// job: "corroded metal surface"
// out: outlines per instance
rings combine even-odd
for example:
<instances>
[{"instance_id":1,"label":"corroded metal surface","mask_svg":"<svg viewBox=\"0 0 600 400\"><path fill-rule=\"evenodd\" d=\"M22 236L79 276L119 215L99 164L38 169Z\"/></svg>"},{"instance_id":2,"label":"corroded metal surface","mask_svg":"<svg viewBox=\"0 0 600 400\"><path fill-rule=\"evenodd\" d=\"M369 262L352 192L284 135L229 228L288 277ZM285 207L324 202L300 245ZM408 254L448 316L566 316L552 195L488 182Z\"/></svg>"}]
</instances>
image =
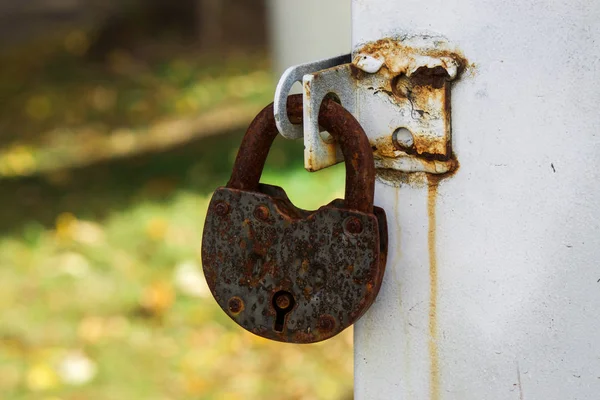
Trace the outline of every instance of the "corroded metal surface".
<instances>
[{"instance_id":1,"label":"corroded metal surface","mask_svg":"<svg viewBox=\"0 0 600 400\"><path fill-rule=\"evenodd\" d=\"M231 318L244 328L260 336L284 342L309 343L327 339L354 323L370 306L378 293L384 272L386 246L380 246L380 236L385 237L385 217L379 209L380 220L374 215L345 209L340 199L313 212L302 211L293 206L281 188L260 184L258 193L226 188L219 188L213 196L205 226L202 255L206 279L217 302ZM227 204L229 211L224 215L218 214L222 204Z\"/></svg>"},{"instance_id":2,"label":"corroded metal surface","mask_svg":"<svg viewBox=\"0 0 600 400\"><path fill-rule=\"evenodd\" d=\"M466 60L458 50L441 37L425 36L389 38L365 44L355 50L353 62L305 75L304 83L305 116L304 120L305 142L305 167L312 171L325 168L342 160L334 143L327 143L322 139L315 112L310 110L317 107L326 95L333 92L367 130L377 168L409 172L423 172L442 174L450 172L455 165L451 147L451 113L450 90L451 83L468 65ZM410 146L396 140L398 131L404 131L409 138Z\"/></svg>"},{"instance_id":3,"label":"corroded metal surface","mask_svg":"<svg viewBox=\"0 0 600 400\"><path fill-rule=\"evenodd\" d=\"M350 62L352 58L350 54L343 55L331 58L289 67L282 75L276 88L274 104L274 114L277 127L282 136L288 139L298 139L303 137L303 127L290 121L287 114L287 99L290 91L295 83L302 81L304 75Z\"/></svg>"},{"instance_id":4,"label":"corroded metal surface","mask_svg":"<svg viewBox=\"0 0 600 400\"><path fill-rule=\"evenodd\" d=\"M334 100L326 99L321 104L319 115L319 124L331 134L340 146L345 162L346 169L345 206L347 208L368 212L372 209L374 192L374 162L369 141L363 129L354 117ZM244 137L236 158L231 178L227 187L245 190L256 190L272 142L278 133L274 120L273 104L270 104L253 120ZM302 95L294 95L288 97L288 116L291 121L298 123L302 121L303 116Z\"/></svg>"},{"instance_id":5,"label":"corroded metal surface","mask_svg":"<svg viewBox=\"0 0 600 400\"><path fill-rule=\"evenodd\" d=\"M258 183L271 142L277 134L271 105L267 107L252 123L242 143L231 179L226 187L217 189L210 203L204 230L202 249L203 268L209 286L218 303L228 315L242 327L260 336L283 342L310 343L323 340L333 336L352 324L366 311L376 298L383 278L387 253L387 225L384 211L373 204L374 167L368 140L355 119L337 103L326 100L321 108L321 122L342 146L346 159L346 200L336 200L312 212L299 209L292 204L281 188ZM298 122L302 117L301 96L291 96L287 106L290 120Z\"/></svg>"}]
</instances>

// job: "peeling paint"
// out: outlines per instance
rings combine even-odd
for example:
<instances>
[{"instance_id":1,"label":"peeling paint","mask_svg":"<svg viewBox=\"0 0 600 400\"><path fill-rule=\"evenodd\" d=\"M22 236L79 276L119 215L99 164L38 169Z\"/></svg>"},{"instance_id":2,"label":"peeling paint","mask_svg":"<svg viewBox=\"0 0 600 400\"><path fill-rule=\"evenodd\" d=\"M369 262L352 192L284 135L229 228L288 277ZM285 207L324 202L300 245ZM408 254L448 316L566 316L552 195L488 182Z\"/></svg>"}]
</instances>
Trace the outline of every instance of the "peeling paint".
<instances>
[{"instance_id":1,"label":"peeling paint","mask_svg":"<svg viewBox=\"0 0 600 400\"><path fill-rule=\"evenodd\" d=\"M427 172L406 172L390 168L376 168L376 177L377 181L390 186L396 187L409 186L415 188L422 188L428 186L430 181L435 179L440 181L456 174L459 169L460 165L457 159L453 156L449 161L444 163L439 161L419 160L426 168ZM449 165L445 172L439 171L435 173L430 173L429 169L434 169L441 168Z\"/></svg>"},{"instance_id":2,"label":"peeling paint","mask_svg":"<svg viewBox=\"0 0 600 400\"><path fill-rule=\"evenodd\" d=\"M353 60L354 65L367 72L377 65L384 66L394 75L404 74L409 77L422 68L432 69L441 68L445 70L447 77L451 80L456 78L458 74L467 64L466 60L459 50L443 37L414 35L398 38L386 38L360 46Z\"/></svg>"},{"instance_id":3,"label":"peeling paint","mask_svg":"<svg viewBox=\"0 0 600 400\"><path fill-rule=\"evenodd\" d=\"M384 169L380 168L376 170L376 180L387 185L399 188L403 186L408 186L416 188L422 188L427 186L427 174L423 172L414 172L412 173L400 171L393 169Z\"/></svg>"}]
</instances>

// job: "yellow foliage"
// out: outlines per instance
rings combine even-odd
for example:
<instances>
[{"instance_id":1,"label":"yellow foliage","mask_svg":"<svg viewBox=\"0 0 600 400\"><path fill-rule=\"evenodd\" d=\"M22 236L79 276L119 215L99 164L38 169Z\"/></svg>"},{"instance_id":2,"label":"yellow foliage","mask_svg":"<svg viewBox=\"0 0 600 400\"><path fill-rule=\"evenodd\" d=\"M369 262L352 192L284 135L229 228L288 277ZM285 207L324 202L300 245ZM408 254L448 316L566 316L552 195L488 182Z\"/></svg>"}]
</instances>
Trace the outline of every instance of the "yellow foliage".
<instances>
[{"instance_id":1,"label":"yellow foliage","mask_svg":"<svg viewBox=\"0 0 600 400\"><path fill-rule=\"evenodd\" d=\"M78 220L74 226L73 239L81 243L89 245L93 245L101 243L104 239L104 232L102 228L99 224L92 222L88 221L84 221Z\"/></svg>"},{"instance_id":2,"label":"yellow foliage","mask_svg":"<svg viewBox=\"0 0 600 400\"><path fill-rule=\"evenodd\" d=\"M240 393L234 392L228 392L220 394L220 398L223 400L243 400L247 398L247 397Z\"/></svg>"},{"instance_id":3,"label":"yellow foliage","mask_svg":"<svg viewBox=\"0 0 600 400\"><path fill-rule=\"evenodd\" d=\"M16 145L0 154L0 173L7 175L15 175L20 176L27 175L36 169L36 162L34 157L30 148L20 145Z\"/></svg>"},{"instance_id":4,"label":"yellow foliage","mask_svg":"<svg viewBox=\"0 0 600 400\"><path fill-rule=\"evenodd\" d=\"M190 374L186 374L185 390L190 394L199 395L204 393L208 391L211 386L211 382L205 378L196 375Z\"/></svg>"},{"instance_id":5,"label":"yellow foliage","mask_svg":"<svg viewBox=\"0 0 600 400\"><path fill-rule=\"evenodd\" d=\"M122 128L116 130L110 135L110 139L109 143L115 154L125 154L133 152L135 149L136 143L136 139L135 132L129 129Z\"/></svg>"},{"instance_id":6,"label":"yellow foliage","mask_svg":"<svg viewBox=\"0 0 600 400\"><path fill-rule=\"evenodd\" d=\"M101 226L94 222L78 220L76 216L69 212L65 212L58 215L55 224L55 234L58 239L66 241L74 240L81 243L89 245L93 245L101 243L104 239L104 232Z\"/></svg>"},{"instance_id":7,"label":"yellow foliage","mask_svg":"<svg viewBox=\"0 0 600 400\"><path fill-rule=\"evenodd\" d=\"M26 384L29 389L36 392L45 391L55 388L59 385L59 380L57 374L51 367L51 366L45 363L36 363L28 371L26 377Z\"/></svg>"},{"instance_id":8,"label":"yellow foliage","mask_svg":"<svg viewBox=\"0 0 600 400\"><path fill-rule=\"evenodd\" d=\"M168 223L165 219L159 218L154 218L150 220L146 228L146 232L148 237L154 240L162 240L165 236L168 229Z\"/></svg>"},{"instance_id":9,"label":"yellow foliage","mask_svg":"<svg viewBox=\"0 0 600 400\"><path fill-rule=\"evenodd\" d=\"M142 308L154 315L160 316L164 314L173 304L175 297L174 290L170 284L162 281L154 283L145 289L141 301Z\"/></svg>"},{"instance_id":10,"label":"yellow foliage","mask_svg":"<svg viewBox=\"0 0 600 400\"><path fill-rule=\"evenodd\" d=\"M58 215L56 219L55 226L55 233L58 239L65 240L70 240L73 238L73 234L76 228L77 222L77 218L73 214L68 212L65 212Z\"/></svg>"}]
</instances>

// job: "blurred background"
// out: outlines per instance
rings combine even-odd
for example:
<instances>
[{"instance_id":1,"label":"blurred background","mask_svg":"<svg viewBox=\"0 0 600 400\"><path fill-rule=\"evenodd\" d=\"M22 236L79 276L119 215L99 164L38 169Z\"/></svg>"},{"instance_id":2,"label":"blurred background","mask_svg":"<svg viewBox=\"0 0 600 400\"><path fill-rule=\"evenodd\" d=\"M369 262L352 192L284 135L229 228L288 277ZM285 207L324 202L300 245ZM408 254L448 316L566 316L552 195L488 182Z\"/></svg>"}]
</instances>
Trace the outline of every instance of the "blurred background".
<instances>
[{"instance_id":1,"label":"blurred background","mask_svg":"<svg viewBox=\"0 0 600 400\"><path fill-rule=\"evenodd\" d=\"M204 281L200 256L202 227L211 191L226 183L244 129L260 109L272 101L277 75L285 66L349 51L350 0L320 1L263 0L0 0L0 399L74 400L79 399L352 399L352 331L320 344L297 346L266 341L241 330L217 307ZM296 205L311 210L343 194L343 166L309 174L302 167L302 143L278 139L271 152L262 181L283 186Z\"/></svg>"}]
</instances>

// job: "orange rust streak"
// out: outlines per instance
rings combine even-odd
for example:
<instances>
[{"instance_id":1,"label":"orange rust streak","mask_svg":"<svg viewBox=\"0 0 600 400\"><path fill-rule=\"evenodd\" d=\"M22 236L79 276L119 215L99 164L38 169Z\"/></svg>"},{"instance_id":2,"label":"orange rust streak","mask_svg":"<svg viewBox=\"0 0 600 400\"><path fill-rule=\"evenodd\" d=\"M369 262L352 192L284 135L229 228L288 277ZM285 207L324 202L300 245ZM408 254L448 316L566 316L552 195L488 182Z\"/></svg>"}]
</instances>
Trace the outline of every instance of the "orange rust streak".
<instances>
[{"instance_id":1,"label":"orange rust streak","mask_svg":"<svg viewBox=\"0 0 600 400\"><path fill-rule=\"evenodd\" d=\"M430 179L428 189L428 212L429 216L428 237L430 290L429 315L429 339L428 346L431 365L430 370L430 400L440 400L440 381L439 356L437 342L438 332L437 317L438 278L436 247L436 202L439 180L435 179Z\"/></svg>"}]
</instances>

